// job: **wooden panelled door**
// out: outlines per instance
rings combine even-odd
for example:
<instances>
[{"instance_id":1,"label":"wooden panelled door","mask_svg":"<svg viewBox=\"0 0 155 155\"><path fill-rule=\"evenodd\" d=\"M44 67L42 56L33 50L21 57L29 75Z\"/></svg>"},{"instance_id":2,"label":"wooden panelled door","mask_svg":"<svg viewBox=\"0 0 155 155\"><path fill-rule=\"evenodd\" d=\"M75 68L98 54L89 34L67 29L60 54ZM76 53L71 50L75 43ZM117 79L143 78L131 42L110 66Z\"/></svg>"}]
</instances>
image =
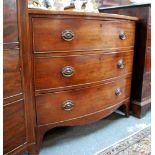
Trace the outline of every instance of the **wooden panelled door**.
<instances>
[{"instance_id":1,"label":"wooden panelled door","mask_svg":"<svg viewBox=\"0 0 155 155\"><path fill-rule=\"evenodd\" d=\"M21 58L23 50L22 49L22 41L20 40L21 36L20 25L20 18L19 13L22 17L22 13L26 15L26 7L27 1L15 0L4 0L3 3L3 61L3 99L4 97L3 104L4 108L3 109L3 147L4 145L3 152L5 154L22 154L26 152L32 152L33 141L31 136L33 132L31 127L31 123L29 119L27 119L28 115L28 107L29 103L26 100L25 89L23 75L23 63ZM31 135L28 134L31 133Z\"/></svg>"}]
</instances>

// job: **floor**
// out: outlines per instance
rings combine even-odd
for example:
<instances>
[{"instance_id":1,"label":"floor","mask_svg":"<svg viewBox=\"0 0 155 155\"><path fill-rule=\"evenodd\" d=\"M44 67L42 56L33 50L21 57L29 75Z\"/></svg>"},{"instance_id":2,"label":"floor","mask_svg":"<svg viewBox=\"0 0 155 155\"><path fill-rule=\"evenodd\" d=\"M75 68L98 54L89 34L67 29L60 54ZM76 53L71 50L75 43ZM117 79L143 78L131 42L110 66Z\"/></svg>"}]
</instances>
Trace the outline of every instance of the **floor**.
<instances>
[{"instance_id":1,"label":"floor","mask_svg":"<svg viewBox=\"0 0 155 155\"><path fill-rule=\"evenodd\" d=\"M44 138L43 144L39 155L94 155L98 152L122 139L123 139L147 126L151 123L151 112L147 112L147 113L143 118L139 119L135 117L131 116L128 118L118 113L114 113L108 117L92 124L88 125L72 127L66 127L53 129L48 132Z\"/></svg>"}]
</instances>

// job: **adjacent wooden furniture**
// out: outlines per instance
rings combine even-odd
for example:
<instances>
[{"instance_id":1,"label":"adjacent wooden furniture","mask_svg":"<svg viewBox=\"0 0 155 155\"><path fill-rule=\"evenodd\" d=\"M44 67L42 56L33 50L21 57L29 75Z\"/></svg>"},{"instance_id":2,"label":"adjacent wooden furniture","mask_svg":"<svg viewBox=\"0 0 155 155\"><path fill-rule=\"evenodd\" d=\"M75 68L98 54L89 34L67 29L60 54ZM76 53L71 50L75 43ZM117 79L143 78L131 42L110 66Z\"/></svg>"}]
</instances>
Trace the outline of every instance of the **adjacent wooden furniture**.
<instances>
[{"instance_id":1,"label":"adjacent wooden furniture","mask_svg":"<svg viewBox=\"0 0 155 155\"><path fill-rule=\"evenodd\" d=\"M32 93L28 94L30 91L29 86L30 88L30 83L27 77L29 73L27 70L28 67L27 60L28 51L24 51L24 48L22 42L23 39L21 31L25 31L21 26L22 20L26 20L25 19L25 13L27 8L27 4L25 1L17 0L4 0L3 3L4 10L3 15L4 23L4 39L3 37L4 45L4 62L3 66L4 70L3 80L4 84L3 90L4 98L4 116L3 114L4 122L4 129L3 127L4 136L3 140L4 144L4 154L11 155L23 154L27 155L27 152L31 152L32 154L36 154L34 146L35 142L34 127L35 123L33 115L33 105L30 98ZM26 65L23 64L26 62ZM22 15L22 19L21 21L21 17Z\"/></svg>"},{"instance_id":2,"label":"adjacent wooden furniture","mask_svg":"<svg viewBox=\"0 0 155 155\"><path fill-rule=\"evenodd\" d=\"M150 110L151 96L151 5L149 4L132 4L134 5L121 6L105 8L100 8L100 12L109 13L115 13L125 15L136 16L140 19L137 24L137 28L135 46L135 55L134 60L132 90L131 101L132 111L135 116L140 117L144 115L149 108Z\"/></svg>"},{"instance_id":3,"label":"adjacent wooden furniture","mask_svg":"<svg viewBox=\"0 0 155 155\"><path fill-rule=\"evenodd\" d=\"M109 6L114 6L127 5L131 3L130 0L98 0L101 2L99 3L103 5L101 5L102 7Z\"/></svg>"},{"instance_id":4,"label":"adjacent wooden furniture","mask_svg":"<svg viewBox=\"0 0 155 155\"><path fill-rule=\"evenodd\" d=\"M85 13L48 11L42 10L29 9L29 19L30 29L29 34L30 48L30 52L32 56L32 69L34 84L35 101L37 120L37 148L39 149L44 135L47 130L59 126L67 126L80 125L90 123L105 117L115 111L118 107L123 106L126 114L128 116L132 69L134 50L135 28L135 22L138 18L116 15L105 14Z\"/></svg>"},{"instance_id":5,"label":"adjacent wooden furniture","mask_svg":"<svg viewBox=\"0 0 155 155\"><path fill-rule=\"evenodd\" d=\"M109 115L122 105L125 112L128 116L132 72L134 49L135 30L137 18L133 17L117 15L88 13L70 12L61 11L61 12L33 9L28 10L27 5L27 1L15 0L5 0L4 3L4 154L9 155L37 155L39 151L43 136L47 130L59 126L70 126L90 123L96 121Z\"/></svg>"}]
</instances>

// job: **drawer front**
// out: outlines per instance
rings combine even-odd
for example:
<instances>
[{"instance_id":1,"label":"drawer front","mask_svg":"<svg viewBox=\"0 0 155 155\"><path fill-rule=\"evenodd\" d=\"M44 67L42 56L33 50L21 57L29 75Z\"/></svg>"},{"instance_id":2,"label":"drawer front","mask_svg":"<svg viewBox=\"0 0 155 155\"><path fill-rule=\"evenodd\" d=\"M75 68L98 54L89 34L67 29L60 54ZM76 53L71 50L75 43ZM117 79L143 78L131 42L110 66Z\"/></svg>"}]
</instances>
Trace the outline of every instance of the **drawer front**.
<instances>
[{"instance_id":1,"label":"drawer front","mask_svg":"<svg viewBox=\"0 0 155 155\"><path fill-rule=\"evenodd\" d=\"M55 17L57 18L33 18L32 20L33 28L33 48L34 52L60 51L81 50L96 50L106 48L122 48L133 47L134 45L135 23L131 21L111 20L103 20L102 18L99 20L94 20L83 18L80 19L76 18L64 18L60 16ZM66 37L69 41L66 41ZM65 31L65 30L69 30L70 31Z\"/></svg>"},{"instance_id":2,"label":"drawer front","mask_svg":"<svg viewBox=\"0 0 155 155\"><path fill-rule=\"evenodd\" d=\"M24 105L23 100L19 101L17 101L9 105L5 106L4 107L4 112L3 110L4 115L3 120L4 118L4 122L3 131L4 135L3 139L4 143L4 153L6 153L25 143L26 141L26 135L25 122Z\"/></svg>"},{"instance_id":3,"label":"drawer front","mask_svg":"<svg viewBox=\"0 0 155 155\"><path fill-rule=\"evenodd\" d=\"M131 78L129 77L125 79L119 79L119 80L104 84L86 88L60 92L57 92L45 95L40 95L36 97L36 103L37 119L37 123L40 125L51 123L54 123L62 121L66 121L70 119L76 118L89 114L99 111L103 109L109 108L114 105L118 104L129 97L130 95L130 82Z\"/></svg>"},{"instance_id":4,"label":"drawer front","mask_svg":"<svg viewBox=\"0 0 155 155\"><path fill-rule=\"evenodd\" d=\"M94 82L103 80L123 75L129 73L131 73L132 70L133 52L129 51L131 52L118 53L104 54L105 53L99 54L89 55L76 55L60 57L43 57L45 58L40 57L36 57L35 60L35 86L36 90L47 89L53 89L57 87L63 87ZM70 70L70 74L66 76L67 70L67 69Z\"/></svg>"}]
</instances>

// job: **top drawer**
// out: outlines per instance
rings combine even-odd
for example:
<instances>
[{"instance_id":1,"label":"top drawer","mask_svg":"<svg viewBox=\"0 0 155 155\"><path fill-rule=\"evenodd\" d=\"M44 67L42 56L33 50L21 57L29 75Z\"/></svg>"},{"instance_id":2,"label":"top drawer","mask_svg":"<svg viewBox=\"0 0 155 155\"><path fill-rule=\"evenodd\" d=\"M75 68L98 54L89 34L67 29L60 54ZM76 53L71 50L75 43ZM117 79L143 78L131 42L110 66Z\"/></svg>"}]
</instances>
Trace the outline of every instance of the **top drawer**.
<instances>
[{"instance_id":1,"label":"top drawer","mask_svg":"<svg viewBox=\"0 0 155 155\"><path fill-rule=\"evenodd\" d=\"M34 52L42 52L67 51L92 50L102 50L105 48L126 48L130 47L130 48L134 46L135 23L134 21L114 19L105 19L101 20L102 18L101 19L85 18L73 18L66 16L68 17L63 18L63 16L47 17L48 16L41 18L42 17L32 18L33 42L33 48Z\"/></svg>"}]
</instances>

